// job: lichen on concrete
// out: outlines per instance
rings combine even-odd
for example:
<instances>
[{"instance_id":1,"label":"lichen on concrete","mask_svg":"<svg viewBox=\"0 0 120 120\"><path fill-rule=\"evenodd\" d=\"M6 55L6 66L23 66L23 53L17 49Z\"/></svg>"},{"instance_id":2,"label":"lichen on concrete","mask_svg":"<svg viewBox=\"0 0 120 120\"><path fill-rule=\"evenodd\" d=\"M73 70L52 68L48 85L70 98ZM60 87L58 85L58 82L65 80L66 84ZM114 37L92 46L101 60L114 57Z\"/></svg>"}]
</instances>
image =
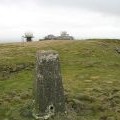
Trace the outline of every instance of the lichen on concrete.
<instances>
[{"instance_id":1,"label":"lichen on concrete","mask_svg":"<svg viewBox=\"0 0 120 120\"><path fill-rule=\"evenodd\" d=\"M61 73L60 70L59 56L57 52L52 50L47 50L49 51L39 51L37 52L36 69L36 78L34 86L34 90L35 108L35 112L37 116L42 117L50 117L58 113L59 112L65 112L65 105L64 96Z\"/></svg>"}]
</instances>

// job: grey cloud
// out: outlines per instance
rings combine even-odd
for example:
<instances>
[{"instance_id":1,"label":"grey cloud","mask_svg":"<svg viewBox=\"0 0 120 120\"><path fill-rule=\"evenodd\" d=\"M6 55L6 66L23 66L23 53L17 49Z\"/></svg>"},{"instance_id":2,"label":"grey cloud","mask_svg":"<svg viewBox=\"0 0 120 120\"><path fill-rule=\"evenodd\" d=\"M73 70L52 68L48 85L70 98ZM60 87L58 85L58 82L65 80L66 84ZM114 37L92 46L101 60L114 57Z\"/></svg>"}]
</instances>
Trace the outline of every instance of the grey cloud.
<instances>
[{"instance_id":1,"label":"grey cloud","mask_svg":"<svg viewBox=\"0 0 120 120\"><path fill-rule=\"evenodd\" d=\"M11 5L16 5L20 6L18 5L28 4L28 5L33 3L38 5L40 7L41 5L50 7L57 6L65 8L65 7L76 8L81 8L90 10L94 11L101 12L109 14L118 15L120 16L120 0L0 0L1 5L2 4Z\"/></svg>"},{"instance_id":2,"label":"grey cloud","mask_svg":"<svg viewBox=\"0 0 120 120\"><path fill-rule=\"evenodd\" d=\"M48 5L53 5L67 7L71 7L82 8L95 11L100 12L111 14L120 15L120 6L119 8L120 4L120 0L40 0L42 1L38 0L36 1L40 1L38 2Z\"/></svg>"}]
</instances>

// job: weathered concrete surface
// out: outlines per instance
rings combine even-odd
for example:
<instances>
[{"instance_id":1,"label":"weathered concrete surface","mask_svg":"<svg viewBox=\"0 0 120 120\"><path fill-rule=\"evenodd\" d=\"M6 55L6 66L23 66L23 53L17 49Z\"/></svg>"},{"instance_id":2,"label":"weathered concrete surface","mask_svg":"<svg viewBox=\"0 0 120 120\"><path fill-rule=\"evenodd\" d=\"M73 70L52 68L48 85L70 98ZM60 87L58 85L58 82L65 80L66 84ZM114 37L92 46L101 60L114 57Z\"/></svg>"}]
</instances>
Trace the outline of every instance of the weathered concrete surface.
<instances>
[{"instance_id":1,"label":"weathered concrete surface","mask_svg":"<svg viewBox=\"0 0 120 120\"><path fill-rule=\"evenodd\" d=\"M35 96L35 112L41 116L43 116L47 115L52 114L52 115L59 112L65 112L65 105L64 96L61 73L60 74L60 69L59 56L57 52L55 51L51 51L51 50L49 51L38 51L37 53L36 70L36 77L35 84L34 88L35 88L34 92Z\"/></svg>"}]
</instances>

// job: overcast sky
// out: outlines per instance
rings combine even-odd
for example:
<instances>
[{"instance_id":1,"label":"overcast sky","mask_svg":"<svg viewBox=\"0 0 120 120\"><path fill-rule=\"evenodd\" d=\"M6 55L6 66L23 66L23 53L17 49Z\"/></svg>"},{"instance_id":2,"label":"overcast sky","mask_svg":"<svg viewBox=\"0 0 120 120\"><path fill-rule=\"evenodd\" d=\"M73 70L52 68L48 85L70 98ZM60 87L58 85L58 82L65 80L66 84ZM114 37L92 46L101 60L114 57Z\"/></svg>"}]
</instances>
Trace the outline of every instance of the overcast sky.
<instances>
[{"instance_id":1,"label":"overcast sky","mask_svg":"<svg viewBox=\"0 0 120 120\"><path fill-rule=\"evenodd\" d=\"M66 31L71 35L72 35L77 38L81 39L90 38L120 38L120 0L0 0L0 42L13 41L21 41L21 36L26 32L33 32L35 39L41 38L48 34L52 34L57 35L62 31Z\"/></svg>"}]
</instances>

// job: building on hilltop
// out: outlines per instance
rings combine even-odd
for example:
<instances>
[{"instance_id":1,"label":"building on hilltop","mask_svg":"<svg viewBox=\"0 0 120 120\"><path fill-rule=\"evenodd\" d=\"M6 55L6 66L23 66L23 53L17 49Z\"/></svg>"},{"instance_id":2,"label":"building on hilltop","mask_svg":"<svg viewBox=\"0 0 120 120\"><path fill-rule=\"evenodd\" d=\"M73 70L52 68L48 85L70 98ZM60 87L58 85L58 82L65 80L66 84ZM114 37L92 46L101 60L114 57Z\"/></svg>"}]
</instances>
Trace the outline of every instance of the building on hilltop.
<instances>
[{"instance_id":1,"label":"building on hilltop","mask_svg":"<svg viewBox=\"0 0 120 120\"><path fill-rule=\"evenodd\" d=\"M60 36L57 37L58 40L73 40L75 39L71 36L65 31L64 31L62 32L61 32Z\"/></svg>"},{"instance_id":2,"label":"building on hilltop","mask_svg":"<svg viewBox=\"0 0 120 120\"><path fill-rule=\"evenodd\" d=\"M51 34L44 37L44 40L73 40L75 39L71 36L65 31L64 31L62 32L61 32L60 36L55 36Z\"/></svg>"},{"instance_id":3,"label":"building on hilltop","mask_svg":"<svg viewBox=\"0 0 120 120\"><path fill-rule=\"evenodd\" d=\"M45 38L43 39L48 40L55 40L57 38L53 35L52 34L45 36Z\"/></svg>"},{"instance_id":4,"label":"building on hilltop","mask_svg":"<svg viewBox=\"0 0 120 120\"><path fill-rule=\"evenodd\" d=\"M25 33L24 39L25 37L27 42L31 42L33 37L34 37L33 34L34 33L29 32Z\"/></svg>"}]
</instances>

